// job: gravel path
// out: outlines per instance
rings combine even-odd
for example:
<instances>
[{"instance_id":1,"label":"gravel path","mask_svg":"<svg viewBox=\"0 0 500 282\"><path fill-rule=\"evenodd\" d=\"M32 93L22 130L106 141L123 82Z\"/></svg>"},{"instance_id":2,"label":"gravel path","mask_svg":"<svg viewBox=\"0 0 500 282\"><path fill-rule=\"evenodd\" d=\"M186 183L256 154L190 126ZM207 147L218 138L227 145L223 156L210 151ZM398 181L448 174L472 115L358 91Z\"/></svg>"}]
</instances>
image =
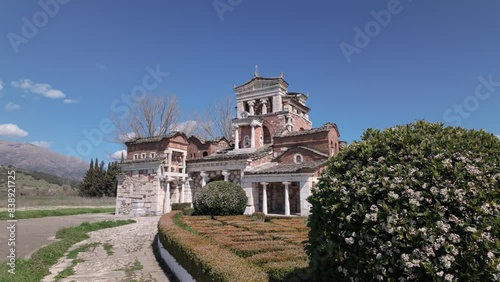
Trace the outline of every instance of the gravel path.
<instances>
[{"instance_id":1,"label":"gravel path","mask_svg":"<svg viewBox=\"0 0 500 282\"><path fill-rule=\"evenodd\" d=\"M74 274L59 281L63 282L76 281L76 282L91 281L105 282L110 281L170 281L156 260L154 256L151 244L157 232L157 223L160 217L156 216L153 217L137 217L132 219L137 221L136 223L113 228L99 230L89 233L90 239L80 242L71 247L70 251L80 247L90 246L86 250L79 253L75 262L73 258L67 258L68 253L62 258L51 269L51 274L45 277L44 281L54 281L55 276L63 270L73 265Z\"/></svg>"}]
</instances>

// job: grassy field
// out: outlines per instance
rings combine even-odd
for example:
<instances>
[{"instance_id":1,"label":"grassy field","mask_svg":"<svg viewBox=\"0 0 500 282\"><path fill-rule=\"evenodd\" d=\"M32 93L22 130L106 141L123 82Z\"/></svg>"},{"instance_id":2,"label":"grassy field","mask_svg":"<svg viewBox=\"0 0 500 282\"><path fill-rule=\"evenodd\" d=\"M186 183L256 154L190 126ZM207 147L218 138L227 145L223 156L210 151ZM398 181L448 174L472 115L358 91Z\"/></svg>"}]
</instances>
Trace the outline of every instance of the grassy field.
<instances>
[{"instance_id":1,"label":"grassy field","mask_svg":"<svg viewBox=\"0 0 500 282\"><path fill-rule=\"evenodd\" d=\"M69 207L110 207L115 205L116 201L116 197L83 198L85 197L62 195L55 195L51 196L16 196L16 209L20 210L27 209L33 209L39 207L60 207L64 206ZM8 204L6 200L0 202L0 208L6 208Z\"/></svg>"},{"instance_id":2,"label":"grassy field","mask_svg":"<svg viewBox=\"0 0 500 282\"><path fill-rule=\"evenodd\" d=\"M219 272L217 278L223 277L233 282L232 277L238 277L241 273L235 272L234 268L239 267L243 269L256 267L268 275L271 281L281 281L289 279L291 275L297 275L306 270L309 264L308 257L304 249L308 241L308 228L305 223L306 219L302 217L286 218L268 218L264 221L248 216L229 216L212 218L205 216L181 216L178 214L172 218L172 224L167 220L170 215L163 216L160 222L160 231L164 238L163 242L167 250L172 250L175 258L184 261L187 268L193 265L201 264L204 271ZM223 257L229 259L225 262L210 259L210 257ZM232 266L224 266L230 261L244 261ZM188 261L185 257L194 257L193 261ZM172 225L183 230L183 231L176 230ZM182 250L186 250L184 254Z\"/></svg>"},{"instance_id":3,"label":"grassy field","mask_svg":"<svg viewBox=\"0 0 500 282\"><path fill-rule=\"evenodd\" d=\"M31 210L17 211L14 213L16 217L10 217L10 213L7 211L0 211L0 220L17 219L38 218L52 216L61 216L81 214L102 213L115 213L115 207L109 208L105 207L103 208L68 208L48 210Z\"/></svg>"},{"instance_id":4,"label":"grassy field","mask_svg":"<svg viewBox=\"0 0 500 282\"><path fill-rule=\"evenodd\" d=\"M44 247L35 252L30 259L17 259L15 265L15 275L8 272L10 268L8 264L5 262L0 263L0 281L19 282L23 282L40 281L44 276L49 274L50 267L56 263L68 250L74 244L89 238L87 234L88 232L102 229L115 227L136 222L133 220L121 220L117 221L107 221L92 223L88 223L86 222L76 227L62 229L57 232L56 237L59 241Z\"/></svg>"}]
</instances>

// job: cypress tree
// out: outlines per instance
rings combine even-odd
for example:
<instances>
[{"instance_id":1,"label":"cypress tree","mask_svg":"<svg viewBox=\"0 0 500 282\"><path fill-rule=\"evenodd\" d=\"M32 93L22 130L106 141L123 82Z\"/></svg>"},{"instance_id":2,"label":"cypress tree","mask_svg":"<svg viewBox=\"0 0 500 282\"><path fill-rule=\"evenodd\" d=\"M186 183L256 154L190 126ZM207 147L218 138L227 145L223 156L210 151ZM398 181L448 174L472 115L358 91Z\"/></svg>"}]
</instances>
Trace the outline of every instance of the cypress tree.
<instances>
[{"instance_id":1,"label":"cypress tree","mask_svg":"<svg viewBox=\"0 0 500 282\"><path fill-rule=\"evenodd\" d=\"M85 175L83 180L79 187L79 195L82 196L87 197L91 196L92 190L93 179L94 169L94 163L92 158L90 164L90 165L88 170Z\"/></svg>"}]
</instances>

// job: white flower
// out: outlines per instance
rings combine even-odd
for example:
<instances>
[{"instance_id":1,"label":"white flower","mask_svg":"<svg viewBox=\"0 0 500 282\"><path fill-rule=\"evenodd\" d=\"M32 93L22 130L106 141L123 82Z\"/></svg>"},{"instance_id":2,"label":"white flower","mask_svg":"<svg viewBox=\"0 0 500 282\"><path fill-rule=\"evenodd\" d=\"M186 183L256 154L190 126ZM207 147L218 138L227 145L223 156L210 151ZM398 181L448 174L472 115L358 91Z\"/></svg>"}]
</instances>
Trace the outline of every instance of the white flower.
<instances>
[{"instance_id":1,"label":"white flower","mask_svg":"<svg viewBox=\"0 0 500 282\"><path fill-rule=\"evenodd\" d=\"M477 232L477 229L473 227L470 227L470 226L466 228L466 231L469 232L473 233Z\"/></svg>"},{"instance_id":2,"label":"white flower","mask_svg":"<svg viewBox=\"0 0 500 282\"><path fill-rule=\"evenodd\" d=\"M495 256L491 251L487 253L487 257L490 259L493 259Z\"/></svg>"},{"instance_id":3,"label":"white flower","mask_svg":"<svg viewBox=\"0 0 500 282\"><path fill-rule=\"evenodd\" d=\"M436 273L437 276L442 277L444 274L444 272L442 271L440 271Z\"/></svg>"},{"instance_id":4,"label":"white flower","mask_svg":"<svg viewBox=\"0 0 500 282\"><path fill-rule=\"evenodd\" d=\"M391 190L388 194L388 196L394 199L398 199L399 197L399 195L392 191Z\"/></svg>"},{"instance_id":5,"label":"white flower","mask_svg":"<svg viewBox=\"0 0 500 282\"><path fill-rule=\"evenodd\" d=\"M445 281L452 281L454 276L451 274L446 274L444 278Z\"/></svg>"},{"instance_id":6,"label":"white flower","mask_svg":"<svg viewBox=\"0 0 500 282\"><path fill-rule=\"evenodd\" d=\"M348 245L352 245L354 242L354 238L350 237L346 238L345 237L345 241Z\"/></svg>"}]
</instances>

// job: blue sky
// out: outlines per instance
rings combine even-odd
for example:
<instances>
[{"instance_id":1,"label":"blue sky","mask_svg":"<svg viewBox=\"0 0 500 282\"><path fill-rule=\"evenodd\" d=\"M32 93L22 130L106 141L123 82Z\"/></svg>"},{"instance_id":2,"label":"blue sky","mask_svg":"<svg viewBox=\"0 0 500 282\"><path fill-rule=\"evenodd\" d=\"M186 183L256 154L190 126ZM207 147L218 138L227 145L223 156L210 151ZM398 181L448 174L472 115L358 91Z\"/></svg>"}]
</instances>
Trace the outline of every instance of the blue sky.
<instances>
[{"instance_id":1,"label":"blue sky","mask_svg":"<svg viewBox=\"0 0 500 282\"><path fill-rule=\"evenodd\" d=\"M177 1L75 1L60 0L24 1L5 0L0 2L0 139L21 142L35 142L61 153L76 156L88 161L95 157L105 159L122 147L112 142L114 133L96 134L116 107L126 105L119 99L130 95L135 86L143 86L143 79L152 72L157 72L158 81L148 92L157 95L176 95L183 111L183 120L189 120L194 112L203 110L211 100L233 94L232 84L241 84L252 78L255 64L259 66L260 76L278 76L282 71L290 90L309 94L310 115L314 127L330 121L338 124L342 140L357 141L365 128L384 128L421 119L500 133L500 1L394 1L259 1L255 0Z\"/></svg>"}]
</instances>

